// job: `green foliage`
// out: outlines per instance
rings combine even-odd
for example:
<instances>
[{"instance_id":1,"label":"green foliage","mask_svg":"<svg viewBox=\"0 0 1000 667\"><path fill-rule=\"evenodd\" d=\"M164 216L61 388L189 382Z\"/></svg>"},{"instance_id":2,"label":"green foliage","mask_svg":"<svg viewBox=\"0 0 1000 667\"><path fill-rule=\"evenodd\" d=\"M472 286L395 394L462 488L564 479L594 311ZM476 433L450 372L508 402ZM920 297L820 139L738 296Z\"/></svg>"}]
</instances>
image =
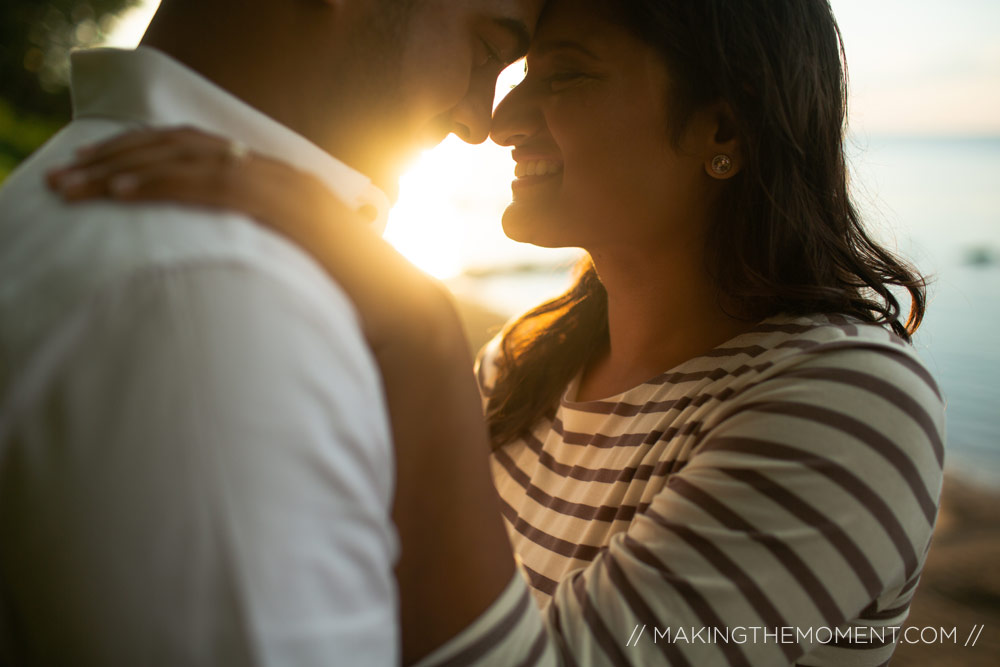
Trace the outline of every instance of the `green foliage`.
<instances>
[{"instance_id":1,"label":"green foliage","mask_svg":"<svg viewBox=\"0 0 1000 667\"><path fill-rule=\"evenodd\" d=\"M0 98L0 184L12 170L58 130L61 123L51 119L17 112L9 103Z\"/></svg>"},{"instance_id":2,"label":"green foliage","mask_svg":"<svg viewBox=\"0 0 1000 667\"><path fill-rule=\"evenodd\" d=\"M0 182L20 160L28 155L69 119L70 107L67 89L69 51L74 48L93 46L102 42L122 11L136 4L139 0L3 0L0 4L0 116Z\"/></svg>"}]
</instances>

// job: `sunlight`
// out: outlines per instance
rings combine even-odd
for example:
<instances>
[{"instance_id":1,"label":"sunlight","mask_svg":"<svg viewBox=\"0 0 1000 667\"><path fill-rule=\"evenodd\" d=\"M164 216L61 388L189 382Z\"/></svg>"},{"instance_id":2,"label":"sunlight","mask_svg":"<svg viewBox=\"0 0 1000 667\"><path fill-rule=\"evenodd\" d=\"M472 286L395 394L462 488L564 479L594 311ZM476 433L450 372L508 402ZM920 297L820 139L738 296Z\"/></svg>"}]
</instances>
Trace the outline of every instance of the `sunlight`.
<instances>
[{"instance_id":1,"label":"sunlight","mask_svg":"<svg viewBox=\"0 0 1000 667\"><path fill-rule=\"evenodd\" d=\"M134 48L139 42L159 4L159 0L142 0L137 4L128 8L117 18L103 46L122 48Z\"/></svg>"},{"instance_id":2,"label":"sunlight","mask_svg":"<svg viewBox=\"0 0 1000 667\"><path fill-rule=\"evenodd\" d=\"M463 231L463 217L454 199L441 192L441 184L449 179L444 177L453 172L456 165L462 165L462 156L451 141L425 153L419 160L401 179L399 201L392 211L384 237L399 251L422 270L439 279L446 279L458 275L462 268L460 254Z\"/></svg>"},{"instance_id":3,"label":"sunlight","mask_svg":"<svg viewBox=\"0 0 1000 667\"><path fill-rule=\"evenodd\" d=\"M385 237L394 247L422 270L440 279L453 278L470 266L494 263L487 258L477 257L477 249L490 248L495 256L523 253L523 246L504 237L500 225L502 214L510 200L510 182L513 178L513 165L509 148L500 147L488 140L482 145L470 146L452 135L434 149L426 151L401 179L399 200L391 212ZM523 60L506 68L498 80L495 104L524 77Z\"/></svg>"}]
</instances>

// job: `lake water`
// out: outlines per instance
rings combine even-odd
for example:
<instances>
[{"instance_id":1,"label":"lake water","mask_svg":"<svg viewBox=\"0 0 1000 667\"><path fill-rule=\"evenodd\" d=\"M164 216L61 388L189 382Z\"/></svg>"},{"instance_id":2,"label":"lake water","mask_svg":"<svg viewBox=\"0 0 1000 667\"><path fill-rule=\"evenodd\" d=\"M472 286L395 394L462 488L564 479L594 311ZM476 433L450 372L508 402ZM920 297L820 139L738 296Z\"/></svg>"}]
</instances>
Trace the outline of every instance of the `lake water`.
<instances>
[{"instance_id":1,"label":"lake water","mask_svg":"<svg viewBox=\"0 0 1000 667\"><path fill-rule=\"evenodd\" d=\"M1000 485L1000 349L995 342L1000 325L1000 139L925 139L872 137L852 140L850 151L855 193L877 236L908 258L933 279L926 319L913 342L939 382L947 400L949 442L947 466L987 484ZM506 315L520 312L568 285L565 255L556 255L547 267L535 249L526 249L523 254L504 246L497 271L476 277L465 275L449 281L458 292L473 296ZM502 266L518 260L534 270L503 271ZM488 263L489 251L480 251L478 263Z\"/></svg>"}]
</instances>

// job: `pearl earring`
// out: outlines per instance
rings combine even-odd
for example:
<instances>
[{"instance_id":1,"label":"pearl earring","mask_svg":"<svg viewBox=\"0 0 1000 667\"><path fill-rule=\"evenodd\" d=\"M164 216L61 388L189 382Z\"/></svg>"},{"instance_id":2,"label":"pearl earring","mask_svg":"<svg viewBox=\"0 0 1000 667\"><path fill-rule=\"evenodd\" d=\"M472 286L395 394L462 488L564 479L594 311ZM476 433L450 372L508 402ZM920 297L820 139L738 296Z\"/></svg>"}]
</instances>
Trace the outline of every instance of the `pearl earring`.
<instances>
[{"instance_id":1,"label":"pearl earring","mask_svg":"<svg viewBox=\"0 0 1000 667\"><path fill-rule=\"evenodd\" d=\"M732 159L727 155L721 154L714 157L711 163L711 169L714 174L721 176L728 174L732 170L733 164Z\"/></svg>"}]
</instances>

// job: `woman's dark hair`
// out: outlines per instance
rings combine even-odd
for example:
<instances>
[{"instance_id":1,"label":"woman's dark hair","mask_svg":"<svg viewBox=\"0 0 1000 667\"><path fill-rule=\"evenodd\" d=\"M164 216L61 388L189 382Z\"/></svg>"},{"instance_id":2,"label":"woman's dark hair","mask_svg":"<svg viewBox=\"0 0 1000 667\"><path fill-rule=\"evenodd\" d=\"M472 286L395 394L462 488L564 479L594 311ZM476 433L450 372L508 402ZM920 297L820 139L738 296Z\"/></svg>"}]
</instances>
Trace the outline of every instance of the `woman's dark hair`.
<instances>
[{"instance_id":1,"label":"woman's dark hair","mask_svg":"<svg viewBox=\"0 0 1000 667\"><path fill-rule=\"evenodd\" d=\"M907 340L920 324L925 309L925 281L916 271L871 240L848 193L848 172L844 149L847 78L840 32L827 0L595 0L592 4L661 54L671 75L669 128L677 142L693 112L721 100L733 112L741 145L741 171L728 181L707 240L706 258L725 310L753 322L777 314L837 313L881 324ZM576 282L565 294L528 312L506 328L497 358L498 370L486 412L494 448L523 435L555 405L566 385L595 351L607 343L607 295L589 259L582 262ZM905 324L900 323L901 308L890 286L908 290L912 306Z\"/></svg>"}]
</instances>

